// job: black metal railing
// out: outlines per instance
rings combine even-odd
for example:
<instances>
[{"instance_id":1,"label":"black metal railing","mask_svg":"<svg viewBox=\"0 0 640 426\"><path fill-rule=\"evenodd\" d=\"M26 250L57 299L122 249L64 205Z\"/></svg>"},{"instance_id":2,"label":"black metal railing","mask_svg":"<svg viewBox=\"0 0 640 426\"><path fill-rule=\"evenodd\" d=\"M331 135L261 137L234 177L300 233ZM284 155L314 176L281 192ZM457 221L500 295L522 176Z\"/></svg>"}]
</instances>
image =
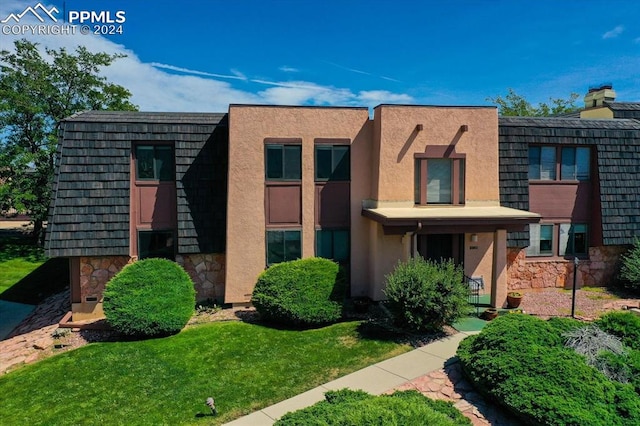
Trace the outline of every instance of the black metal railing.
<instances>
[{"instance_id":1,"label":"black metal railing","mask_svg":"<svg viewBox=\"0 0 640 426\"><path fill-rule=\"evenodd\" d=\"M469 303L476 307L476 313L479 317L480 313L480 294L484 287L484 282L483 277L471 277L464 275L464 281L469 288Z\"/></svg>"}]
</instances>

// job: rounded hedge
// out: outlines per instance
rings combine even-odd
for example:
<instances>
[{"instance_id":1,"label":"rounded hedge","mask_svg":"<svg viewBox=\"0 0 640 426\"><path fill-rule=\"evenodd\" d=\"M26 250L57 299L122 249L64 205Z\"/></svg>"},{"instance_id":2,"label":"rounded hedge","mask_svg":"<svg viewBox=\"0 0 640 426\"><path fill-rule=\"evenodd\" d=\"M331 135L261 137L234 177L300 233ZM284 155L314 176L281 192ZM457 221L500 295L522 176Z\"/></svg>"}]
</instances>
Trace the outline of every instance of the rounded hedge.
<instances>
[{"instance_id":1,"label":"rounded hedge","mask_svg":"<svg viewBox=\"0 0 640 426\"><path fill-rule=\"evenodd\" d=\"M271 266L259 276L252 295L252 302L256 309L265 320L287 325L302 326L315 326L335 322L341 318L343 305L345 297L345 283L344 274L338 264L330 260L322 258L307 258L276 264Z\"/></svg>"},{"instance_id":2,"label":"rounded hedge","mask_svg":"<svg viewBox=\"0 0 640 426\"><path fill-rule=\"evenodd\" d=\"M451 261L437 262L426 260L419 256L410 259L405 262L399 262L394 271L386 277L386 286L384 293L388 299L387 303L398 325L412 329L433 331L441 329L443 325L453 323L469 313L469 287L463 282L464 275L462 269Z\"/></svg>"},{"instance_id":3,"label":"rounded hedge","mask_svg":"<svg viewBox=\"0 0 640 426\"><path fill-rule=\"evenodd\" d=\"M274 424L280 426L339 425L378 425L382 426L411 425L441 425L462 426L471 425L471 421L465 417L449 402L432 400L424 396L420 392L413 390L396 392L389 395L374 396L362 391L344 389L336 391L330 391L325 394L325 400L303 409L286 414Z\"/></svg>"},{"instance_id":4,"label":"rounded hedge","mask_svg":"<svg viewBox=\"0 0 640 426\"><path fill-rule=\"evenodd\" d=\"M584 357L565 345L563 341L564 330L575 329L576 323L567 321L545 321L522 314L500 316L485 326L480 334L468 337L459 344L457 354L467 376L479 391L504 406L520 418L524 424L609 426L616 425L640 424L640 397L632 385L612 381L595 368L587 364Z\"/></svg>"},{"instance_id":5,"label":"rounded hedge","mask_svg":"<svg viewBox=\"0 0 640 426\"><path fill-rule=\"evenodd\" d=\"M156 258L152 258L135 262L126 266L107 283L104 294L103 309L108 322L114 329L127 335L138 336L155 336L175 334L185 326L193 314L195 305L195 292L193 283L188 275L181 266L169 260Z\"/></svg>"}]
</instances>

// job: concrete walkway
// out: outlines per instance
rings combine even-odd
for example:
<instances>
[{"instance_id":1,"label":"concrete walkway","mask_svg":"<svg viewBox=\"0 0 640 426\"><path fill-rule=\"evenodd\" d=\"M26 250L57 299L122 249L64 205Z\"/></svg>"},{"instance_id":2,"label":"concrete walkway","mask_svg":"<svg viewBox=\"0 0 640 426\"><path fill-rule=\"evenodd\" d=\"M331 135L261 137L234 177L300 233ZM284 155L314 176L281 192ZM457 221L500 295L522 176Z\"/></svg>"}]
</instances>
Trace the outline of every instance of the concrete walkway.
<instances>
[{"instance_id":1,"label":"concrete walkway","mask_svg":"<svg viewBox=\"0 0 640 426\"><path fill-rule=\"evenodd\" d=\"M235 420L226 424L234 426L254 426L271 425L278 419L288 412L307 407L323 400L325 391L347 388L356 390L360 389L372 394L379 395L402 387L413 380L442 369L456 362L455 353L461 340L473 333L461 332L437 341L401 355L378 363L332 381L294 397Z\"/></svg>"}]
</instances>

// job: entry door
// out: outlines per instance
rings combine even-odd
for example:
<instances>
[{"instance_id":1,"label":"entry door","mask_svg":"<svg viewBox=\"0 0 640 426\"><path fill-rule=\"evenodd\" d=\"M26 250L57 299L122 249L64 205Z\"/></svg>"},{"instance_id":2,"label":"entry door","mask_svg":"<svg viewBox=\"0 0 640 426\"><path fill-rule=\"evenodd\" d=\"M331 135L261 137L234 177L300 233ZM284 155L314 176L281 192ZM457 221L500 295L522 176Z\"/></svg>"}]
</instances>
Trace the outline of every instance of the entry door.
<instances>
[{"instance_id":1,"label":"entry door","mask_svg":"<svg viewBox=\"0 0 640 426\"><path fill-rule=\"evenodd\" d=\"M449 259L453 259L456 264L462 264L463 260L463 248L464 234L429 234L427 235L418 235L418 252L423 258L434 261L439 262Z\"/></svg>"}]
</instances>

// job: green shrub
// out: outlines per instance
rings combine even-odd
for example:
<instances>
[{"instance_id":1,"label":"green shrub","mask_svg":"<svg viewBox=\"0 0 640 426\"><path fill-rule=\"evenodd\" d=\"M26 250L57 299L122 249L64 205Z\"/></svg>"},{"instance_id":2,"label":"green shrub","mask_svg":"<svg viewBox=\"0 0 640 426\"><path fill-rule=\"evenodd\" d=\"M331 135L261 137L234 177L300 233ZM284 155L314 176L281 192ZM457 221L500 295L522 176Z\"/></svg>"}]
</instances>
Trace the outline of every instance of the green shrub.
<instances>
[{"instance_id":1,"label":"green shrub","mask_svg":"<svg viewBox=\"0 0 640 426\"><path fill-rule=\"evenodd\" d=\"M606 314L595 322L602 330L621 338L623 344L635 350L640 350L640 317L630 312L625 312L615 311Z\"/></svg>"},{"instance_id":2,"label":"green shrub","mask_svg":"<svg viewBox=\"0 0 640 426\"><path fill-rule=\"evenodd\" d=\"M632 291L640 294L640 239L636 238L635 237L633 246L626 254L622 256L622 266L619 275L625 287Z\"/></svg>"},{"instance_id":3,"label":"green shrub","mask_svg":"<svg viewBox=\"0 0 640 426\"><path fill-rule=\"evenodd\" d=\"M328 391L325 396L326 400L306 408L285 414L275 425L282 426L333 425L351 425L355 426L366 425L392 426L403 425L415 426L430 425L471 425L470 420L465 417L448 402L430 400L417 391L409 391L399 392L389 395L374 396L361 391L343 389L336 391Z\"/></svg>"},{"instance_id":4,"label":"green shrub","mask_svg":"<svg viewBox=\"0 0 640 426\"><path fill-rule=\"evenodd\" d=\"M385 294L388 299L388 305L397 323L401 326L417 330L440 330L444 324L451 324L469 313L470 307L468 300L469 294L468 286L462 281L464 276L461 268L450 261L439 263L423 259L422 257L410 258L407 262L400 262L392 273L386 276L386 285Z\"/></svg>"},{"instance_id":5,"label":"green shrub","mask_svg":"<svg viewBox=\"0 0 640 426\"><path fill-rule=\"evenodd\" d=\"M271 321L287 325L302 326L315 326L335 322L341 318L343 305L345 297L345 283L344 274L338 264L327 259L321 258L307 258L276 264L267 269L259 277L252 296L252 303L265 320Z\"/></svg>"},{"instance_id":6,"label":"green shrub","mask_svg":"<svg viewBox=\"0 0 640 426\"><path fill-rule=\"evenodd\" d=\"M527 315L505 315L494 320L486 326L480 334L463 340L459 346L457 353L466 374L479 391L494 399L521 418L525 424L564 425L615 425L640 424L640 412L637 408L640 399L631 386L613 382L594 368L587 365L584 357L563 345L560 329L573 325L569 322L546 322Z\"/></svg>"},{"instance_id":7,"label":"green shrub","mask_svg":"<svg viewBox=\"0 0 640 426\"><path fill-rule=\"evenodd\" d=\"M640 317L630 312L622 312L618 311L608 313L596 321L596 324L605 331L620 338L623 344L629 349L627 354L623 355L606 355L605 359L608 363L611 369L615 371L621 371L627 373L631 384L634 388L636 393L640 394Z\"/></svg>"},{"instance_id":8,"label":"green shrub","mask_svg":"<svg viewBox=\"0 0 640 426\"><path fill-rule=\"evenodd\" d=\"M187 323L194 313L195 299L195 292L193 283L187 273L177 264L168 260L152 258L138 261L126 266L107 283L104 294L104 302L103 307L108 323L116 330L127 335L138 336L157 336L174 334L180 331Z\"/></svg>"},{"instance_id":9,"label":"green shrub","mask_svg":"<svg viewBox=\"0 0 640 426\"><path fill-rule=\"evenodd\" d=\"M572 318L562 317L551 317L547 322L548 325L561 334L583 327L584 323L578 320Z\"/></svg>"}]
</instances>

